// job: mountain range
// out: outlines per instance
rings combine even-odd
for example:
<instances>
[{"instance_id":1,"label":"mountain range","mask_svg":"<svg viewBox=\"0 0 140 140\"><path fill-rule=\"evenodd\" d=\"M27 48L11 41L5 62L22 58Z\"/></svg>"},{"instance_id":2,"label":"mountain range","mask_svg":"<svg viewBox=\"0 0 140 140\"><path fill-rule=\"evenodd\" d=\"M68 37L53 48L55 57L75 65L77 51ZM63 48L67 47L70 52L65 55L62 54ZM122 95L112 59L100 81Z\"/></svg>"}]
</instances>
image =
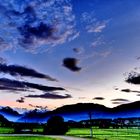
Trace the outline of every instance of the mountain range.
<instances>
[{"instance_id":1,"label":"mountain range","mask_svg":"<svg viewBox=\"0 0 140 140\"><path fill-rule=\"evenodd\" d=\"M63 117L65 121L71 120L78 121L85 120L89 119L89 113L90 115L91 113L92 119L97 119L101 118L103 119L108 118L112 119L119 118L125 118L136 117L140 117L140 101L136 101L136 102L120 105L116 107L112 108L109 108L99 104L89 103L79 103L70 105L66 105L58 108L52 111L46 111L36 110L38 109L28 111L22 114L20 114L16 111L13 109L9 107L1 107L0 110L0 114L4 116L7 120L15 122L26 122L43 123L47 122L48 118L55 115L59 115Z\"/></svg>"}]
</instances>

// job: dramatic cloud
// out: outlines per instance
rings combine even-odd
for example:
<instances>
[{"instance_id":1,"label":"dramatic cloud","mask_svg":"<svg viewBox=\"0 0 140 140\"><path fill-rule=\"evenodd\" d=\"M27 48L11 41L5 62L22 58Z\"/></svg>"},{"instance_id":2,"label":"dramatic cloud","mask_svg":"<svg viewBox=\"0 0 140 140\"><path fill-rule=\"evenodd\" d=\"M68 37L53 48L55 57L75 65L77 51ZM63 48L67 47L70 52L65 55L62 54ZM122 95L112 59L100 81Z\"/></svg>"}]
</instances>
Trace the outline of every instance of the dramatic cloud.
<instances>
[{"instance_id":1,"label":"dramatic cloud","mask_svg":"<svg viewBox=\"0 0 140 140\"><path fill-rule=\"evenodd\" d=\"M35 78L39 78L46 79L52 81L57 81L57 80L47 75L40 73L33 69L28 68L24 66L12 65L0 64L0 74L2 72L3 73L7 73L13 76L22 76Z\"/></svg>"},{"instance_id":2,"label":"dramatic cloud","mask_svg":"<svg viewBox=\"0 0 140 140\"><path fill-rule=\"evenodd\" d=\"M130 93L128 92L140 93L140 91L133 90L127 89L123 89L120 91L125 92Z\"/></svg>"},{"instance_id":3,"label":"dramatic cloud","mask_svg":"<svg viewBox=\"0 0 140 140\"><path fill-rule=\"evenodd\" d=\"M72 96L68 94L62 95L57 94L53 93L44 93L46 94L36 95L29 95L24 97L37 98L53 99L61 99L72 98Z\"/></svg>"},{"instance_id":4,"label":"dramatic cloud","mask_svg":"<svg viewBox=\"0 0 140 140\"><path fill-rule=\"evenodd\" d=\"M0 87L4 88L2 89L6 88L4 89L8 88L6 89L10 88L10 90L15 89L19 91L21 90L22 92L22 90L25 91L31 89L36 89L41 91L45 91L43 92L48 91L52 91L61 90L65 90L64 88L60 87L56 87L46 86L38 84L32 83L21 81L13 80L5 78L0 78Z\"/></svg>"},{"instance_id":5,"label":"dramatic cloud","mask_svg":"<svg viewBox=\"0 0 140 140\"><path fill-rule=\"evenodd\" d=\"M131 102L129 100L120 98L116 98L118 99L113 99L110 101L117 102Z\"/></svg>"},{"instance_id":6,"label":"dramatic cloud","mask_svg":"<svg viewBox=\"0 0 140 140\"><path fill-rule=\"evenodd\" d=\"M20 44L25 48L29 46L27 45L35 45L41 43L41 42L45 44L45 41L47 44L47 41L51 39L55 41L56 39L57 41L57 37L56 37L53 35L56 30L55 27L51 27L51 26L44 23L40 23L37 27L33 27L29 25L28 24L21 27L19 27L19 30L20 34L24 37L20 40ZM37 41L41 40L40 41L40 42Z\"/></svg>"},{"instance_id":7,"label":"dramatic cloud","mask_svg":"<svg viewBox=\"0 0 140 140\"><path fill-rule=\"evenodd\" d=\"M104 100L106 98L100 97L94 97L93 100Z\"/></svg>"},{"instance_id":8,"label":"dramatic cloud","mask_svg":"<svg viewBox=\"0 0 140 140\"><path fill-rule=\"evenodd\" d=\"M0 27L1 32L0 35L0 42L1 50L5 50L18 47L22 47L28 50L32 51L36 49L36 48L43 47L47 45L54 46L64 43L67 41L71 41L79 36L79 34L75 29L75 17L73 13L73 9L70 1L68 0L59 0L61 1L55 0L24 0L20 1L14 0L4 0L0 5L0 18L1 16Z\"/></svg>"},{"instance_id":9,"label":"dramatic cloud","mask_svg":"<svg viewBox=\"0 0 140 140\"><path fill-rule=\"evenodd\" d=\"M70 70L75 72L76 71L80 71L81 69L81 68L77 66L77 64L78 60L75 58L65 58L63 61L63 66L64 66Z\"/></svg>"},{"instance_id":10,"label":"dramatic cloud","mask_svg":"<svg viewBox=\"0 0 140 140\"><path fill-rule=\"evenodd\" d=\"M22 103L26 102L24 100L26 99L22 97L21 98L16 100L16 102Z\"/></svg>"},{"instance_id":11,"label":"dramatic cloud","mask_svg":"<svg viewBox=\"0 0 140 140\"><path fill-rule=\"evenodd\" d=\"M140 74L136 72L131 72L130 74L129 72L128 78L126 80L127 83L136 84L140 84Z\"/></svg>"}]
</instances>

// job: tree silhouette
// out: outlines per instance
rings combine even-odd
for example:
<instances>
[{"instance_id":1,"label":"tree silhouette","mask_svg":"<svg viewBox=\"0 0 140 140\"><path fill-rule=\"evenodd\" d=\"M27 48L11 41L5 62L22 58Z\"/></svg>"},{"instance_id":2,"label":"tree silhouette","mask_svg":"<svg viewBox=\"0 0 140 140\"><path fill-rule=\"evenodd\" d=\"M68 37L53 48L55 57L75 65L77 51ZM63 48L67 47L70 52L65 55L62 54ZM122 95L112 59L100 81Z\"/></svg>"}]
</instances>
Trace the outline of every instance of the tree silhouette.
<instances>
[{"instance_id":1,"label":"tree silhouette","mask_svg":"<svg viewBox=\"0 0 140 140\"><path fill-rule=\"evenodd\" d=\"M64 121L64 119L60 116L52 116L52 117L48 119L47 124L44 128L44 134L55 135L63 135L68 131L68 127Z\"/></svg>"}]
</instances>

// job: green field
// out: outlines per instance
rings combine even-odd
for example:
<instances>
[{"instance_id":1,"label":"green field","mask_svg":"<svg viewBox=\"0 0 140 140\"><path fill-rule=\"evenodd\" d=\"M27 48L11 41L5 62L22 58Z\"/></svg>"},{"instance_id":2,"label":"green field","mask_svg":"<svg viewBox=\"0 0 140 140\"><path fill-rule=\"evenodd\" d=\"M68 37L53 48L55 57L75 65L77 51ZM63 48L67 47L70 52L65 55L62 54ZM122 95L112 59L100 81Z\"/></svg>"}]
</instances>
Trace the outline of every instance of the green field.
<instances>
[{"instance_id":1,"label":"green field","mask_svg":"<svg viewBox=\"0 0 140 140\"><path fill-rule=\"evenodd\" d=\"M101 129L93 128L93 139L96 140L140 140L140 129L136 128L132 129ZM86 129L82 128L78 129L77 128L75 129L70 129L68 133L66 134L69 135L81 137L90 137L90 129L84 128Z\"/></svg>"},{"instance_id":2,"label":"green field","mask_svg":"<svg viewBox=\"0 0 140 140\"><path fill-rule=\"evenodd\" d=\"M14 129L6 127L0 127L0 134L7 134L8 133L9 134L14 132Z\"/></svg>"},{"instance_id":3,"label":"green field","mask_svg":"<svg viewBox=\"0 0 140 140\"><path fill-rule=\"evenodd\" d=\"M47 137L39 136L0 136L0 140L62 140L57 138L56 139Z\"/></svg>"},{"instance_id":4,"label":"green field","mask_svg":"<svg viewBox=\"0 0 140 140\"><path fill-rule=\"evenodd\" d=\"M103 129L93 128L93 139L96 140L140 140L140 129L136 128L122 129ZM90 136L90 129L88 128L73 128L69 130L66 135L74 136L78 137L82 137L89 138ZM26 136L20 136L14 137L16 136L7 137L9 136L3 136L5 137L0 137L0 140L2 139L3 140L26 140L24 139L29 140L54 140L53 138L49 138L41 136L37 137L39 136L30 137ZM8 128L0 127L0 134L8 134L13 133L14 130L12 128ZM41 132L44 130L41 128L37 128L39 129L34 129L33 132ZM61 140L59 139L54 139L57 140Z\"/></svg>"}]
</instances>

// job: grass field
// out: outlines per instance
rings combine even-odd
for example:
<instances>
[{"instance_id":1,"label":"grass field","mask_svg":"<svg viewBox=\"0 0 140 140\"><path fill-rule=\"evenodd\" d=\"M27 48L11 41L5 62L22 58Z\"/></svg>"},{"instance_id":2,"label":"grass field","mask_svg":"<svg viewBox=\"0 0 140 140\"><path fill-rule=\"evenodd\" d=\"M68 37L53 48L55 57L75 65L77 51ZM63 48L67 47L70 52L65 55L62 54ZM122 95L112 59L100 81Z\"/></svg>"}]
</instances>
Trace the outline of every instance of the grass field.
<instances>
[{"instance_id":1,"label":"grass field","mask_svg":"<svg viewBox=\"0 0 140 140\"><path fill-rule=\"evenodd\" d=\"M96 140L140 140L140 129L137 128L133 129L101 129L93 128L93 139ZM79 128L81 129L70 129L68 133L66 134L69 135L81 137L90 137L90 129L84 128L86 129Z\"/></svg>"},{"instance_id":2,"label":"grass field","mask_svg":"<svg viewBox=\"0 0 140 140\"><path fill-rule=\"evenodd\" d=\"M140 129L136 128L126 129L103 129L93 128L93 139L96 140L140 140ZM74 136L79 137L90 137L90 129L86 128L73 128L69 130L66 135ZM0 140L31 140L61 140L59 139L54 139L41 136L41 137L34 136L34 137L21 136L16 137L14 136L10 137L4 136L5 137L0 137ZM13 133L14 130L12 128L8 128L0 127L0 134ZM41 132L44 130L41 128L37 129L34 129L34 132Z\"/></svg>"},{"instance_id":3,"label":"grass field","mask_svg":"<svg viewBox=\"0 0 140 140\"><path fill-rule=\"evenodd\" d=\"M39 136L9 136L11 137L7 136L0 136L0 140L62 140L57 138L56 139L47 137Z\"/></svg>"},{"instance_id":4,"label":"grass field","mask_svg":"<svg viewBox=\"0 0 140 140\"><path fill-rule=\"evenodd\" d=\"M2 134L13 133L14 131L14 129L6 127L0 127L0 134Z\"/></svg>"}]
</instances>

